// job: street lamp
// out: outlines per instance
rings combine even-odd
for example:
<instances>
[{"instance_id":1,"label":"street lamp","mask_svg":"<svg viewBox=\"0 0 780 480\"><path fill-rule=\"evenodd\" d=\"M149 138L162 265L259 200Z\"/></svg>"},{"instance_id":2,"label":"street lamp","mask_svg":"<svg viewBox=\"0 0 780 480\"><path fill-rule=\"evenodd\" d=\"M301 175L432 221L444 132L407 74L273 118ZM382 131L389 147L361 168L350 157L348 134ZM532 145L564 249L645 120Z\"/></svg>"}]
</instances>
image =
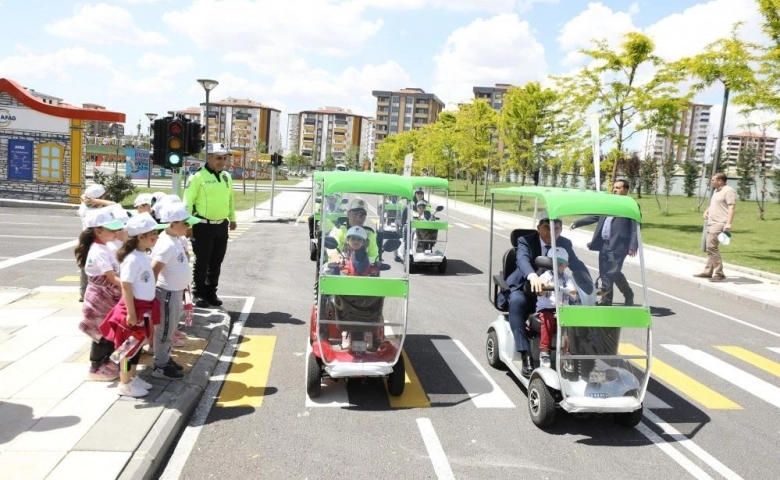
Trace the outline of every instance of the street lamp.
<instances>
[{"instance_id":1,"label":"street lamp","mask_svg":"<svg viewBox=\"0 0 780 480\"><path fill-rule=\"evenodd\" d=\"M149 127L149 155L148 162L147 183L147 187L150 188L151 179L152 163L151 155L152 143L152 123L158 115L155 113L145 113L150 122Z\"/></svg>"},{"instance_id":2,"label":"street lamp","mask_svg":"<svg viewBox=\"0 0 780 480\"><path fill-rule=\"evenodd\" d=\"M205 140L206 146L206 152L208 152L209 136L209 99L210 91L214 89L218 85L218 81L214 80L206 79L198 79L197 81L204 89L206 93L205 116L205 123L204 121L206 136Z\"/></svg>"}]
</instances>

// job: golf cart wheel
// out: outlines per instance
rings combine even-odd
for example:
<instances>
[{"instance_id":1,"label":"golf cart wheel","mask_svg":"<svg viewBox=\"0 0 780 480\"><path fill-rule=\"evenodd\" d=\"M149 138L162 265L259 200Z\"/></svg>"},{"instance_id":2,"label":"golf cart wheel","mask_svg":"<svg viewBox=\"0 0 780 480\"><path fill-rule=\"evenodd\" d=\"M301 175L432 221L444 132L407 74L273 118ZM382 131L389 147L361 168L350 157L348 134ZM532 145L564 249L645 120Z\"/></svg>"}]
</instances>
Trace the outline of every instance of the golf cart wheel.
<instances>
[{"instance_id":1,"label":"golf cart wheel","mask_svg":"<svg viewBox=\"0 0 780 480\"><path fill-rule=\"evenodd\" d=\"M439 274L443 274L446 272L447 266L447 261L446 257L443 257L442 261L438 266L438 272Z\"/></svg>"},{"instance_id":2,"label":"golf cart wheel","mask_svg":"<svg viewBox=\"0 0 780 480\"><path fill-rule=\"evenodd\" d=\"M502 370L506 368L505 364L500 360L499 353L499 344L497 335L495 330L491 330L488 334L486 341L486 355L488 363L490 366L496 369Z\"/></svg>"},{"instance_id":3,"label":"golf cart wheel","mask_svg":"<svg viewBox=\"0 0 780 480\"><path fill-rule=\"evenodd\" d=\"M405 385L405 365L403 356L401 356L388 377L387 382L388 393L393 396L399 396L403 394Z\"/></svg>"},{"instance_id":4,"label":"golf cart wheel","mask_svg":"<svg viewBox=\"0 0 780 480\"><path fill-rule=\"evenodd\" d=\"M307 393L310 398L314 398L320 395L321 391L321 383L322 375L321 368L316 358L313 353L309 353L307 360Z\"/></svg>"},{"instance_id":5,"label":"golf cart wheel","mask_svg":"<svg viewBox=\"0 0 780 480\"><path fill-rule=\"evenodd\" d=\"M632 428L639 424L642 418L643 414L643 408L641 405L640 408L632 412L616 413L613 414L613 418L617 424L627 428Z\"/></svg>"},{"instance_id":6,"label":"golf cart wheel","mask_svg":"<svg viewBox=\"0 0 780 480\"><path fill-rule=\"evenodd\" d=\"M531 419L536 426L543 429L551 425L555 418L555 401L547 386L540 377L536 377L530 383L528 389L528 393L529 411Z\"/></svg>"}]
</instances>

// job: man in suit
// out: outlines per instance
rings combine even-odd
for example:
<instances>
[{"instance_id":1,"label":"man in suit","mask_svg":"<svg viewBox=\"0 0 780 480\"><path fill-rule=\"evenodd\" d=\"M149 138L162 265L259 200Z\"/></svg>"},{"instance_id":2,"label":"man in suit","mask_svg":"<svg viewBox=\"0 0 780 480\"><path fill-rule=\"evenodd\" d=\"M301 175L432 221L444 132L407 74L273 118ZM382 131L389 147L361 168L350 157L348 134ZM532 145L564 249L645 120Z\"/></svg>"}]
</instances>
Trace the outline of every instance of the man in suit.
<instances>
[{"instance_id":1,"label":"man in suit","mask_svg":"<svg viewBox=\"0 0 780 480\"><path fill-rule=\"evenodd\" d=\"M626 256L635 256L638 248L637 237L637 225L635 221L627 218L598 216L588 216L574 222L569 228L573 229L583 226L598 223L588 249L599 252L599 272L602 283L602 298L597 304L603 306L611 306L613 299L613 285L616 285L624 296L624 305L629 306L633 305L634 294L625 276L621 270ZM613 185L613 194L622 195L627 195L629 191L629 183L625 180L617 180Z\"/></svg>"},{"instance_id":2,"label":"man in suit","mask_svg":"<svg viewBox=\"0 0 780 480\"><path fill-rule=\"evenodd\" d=\"M542 292L543 284L536 272L534 261L536 257L546 255L552 246L552 235L555 234L556 246L565 249L569 258L569 267L572 271L581 270L587 271L587 267L575 254L570 240L560 237L562 229L562 220L558 218L551 222L546 212L542 211L536 232L518 239L516 253L516 269L507 278L507 283L510 287L509 304L509 320L515 341L516 351L521 353L522 359L522 374L527 377L531 375L534 368L533 358L530 353L530 344L526 328L526 320L529 314L534 312L537 294ZM532 294L528 295L524 291L523 286L526 282L530 282Z\"/></svg>"}]
</instances>

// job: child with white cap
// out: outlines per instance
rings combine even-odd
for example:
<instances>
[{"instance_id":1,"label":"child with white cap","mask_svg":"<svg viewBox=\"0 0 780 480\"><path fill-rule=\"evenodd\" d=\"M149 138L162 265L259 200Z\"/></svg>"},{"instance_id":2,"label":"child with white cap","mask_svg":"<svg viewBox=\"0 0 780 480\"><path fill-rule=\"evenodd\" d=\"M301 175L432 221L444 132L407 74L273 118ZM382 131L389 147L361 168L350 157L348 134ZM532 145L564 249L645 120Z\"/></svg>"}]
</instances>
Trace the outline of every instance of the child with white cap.
<instances>
[{"instance_id":1,"label":"child with white cap","mask_svg":"<svg viewBox=\"0 0 780 480\"><path fill-rule=\"evenodd\" d=\"M181 242L190 227L199 222L199 219L189 214L184 203L178 202L167 202L160 211L161 220L169 225L160 236L151 253L152 267L157 277L156 298L161 304L161 322L154 327L154 369L151 376L171 380L183 378L182 369L171 357L171 347L178 345L175 341L178 323L183 311L184 291L188 288L192 278L192 273L186 248Z\"/></svg>"},{"instance_id":2,"label":"child with white cap","mask_svg":"<svg viewBox=\"0 0 780 480\"><path fill-rule=\"evenodd\" d=\"M107 192L104 186L99 184L93 184L86 188L81 197L81 203L78 210L78 213L81 220L83 229L87 229L85 218L87 212L94 209L114 204L115 202L104 198ZM82 268L80 271L80 293L79 302L83 302L88 279Z\"/></svg>"},{"instance_id":3,"label":"child with white cap","mask_svg":"<svg viewBox=\"0 0 780 480\"><path fill-rule=\"evenodd\" d=\"M136 208L138 213L145 213L143 212L151 213L152 209L152 203L154 202L154 198L151 193L140 193L134 201L134 205Z\"/></svg>"},{"instance_id":4,"label":"child with white cap","mask_svg":"<svg viewBox=\"0 0 780 480\"><path fill-rule=\"evenodd\" d=\"M543 291L538 294L536 305L536 311L541 321L541 336L539 348L540 352L540 367L551 367L550 355L551 337L557 330L556 305L569 305L571 297L578 295L571 277L565 271L568 266L568 254L564 248L556 246L556 249L548 252L547 257L552 258L557 266L558 272L559 288L553 291ZM540 275L540 279L548 289L555 287L553 271L548 270Z\"/></svg>"},{"instance_id":5,"label":"child with white cap","mask_svg":"<svg viewBox=\"0 0 780 480\"><path fill-rule=\"evenodd\" d=\"M116 218L114 205L89 210L85 216L85 228L80 235L75 253L77 263L88 279L83 301L82 312L83 318L78 328L92 339L90 358L89 380L112 381L118 377L118 368L108 360L113 350L113 343L103 337L99 329L100 324L108 313L117 303L121 296L121 285L118 274L120 270L115 251L110 248L109 244L116 239L117 233L123 229L123 222Z\"/></svg>"},{"instance_id":6,"label":"child with white cap","mask_svg":"<svg viewBox=\"0 0 780 480\"><path fill-rule=\"evenodd\" d=\"M155 296L155 277L150 258L147 254L156 244L159 230L167 228L167 224L159 224L147 213L141 213L129 219L125 225L128 237L117 254L120 265L120 277L122 289L122 296L119 302L109 313L100 325L100 331L107 339L112 340L117 349L130 337L144 339L148 337L152 327L147 320L151 317L152 324L160 323L160 305ZM138 345L120 359L119 373L120 377L119 394L139 398L147 395L152 385L136 376L136 369L143 340Z\"/></svg>"}]
</instances>

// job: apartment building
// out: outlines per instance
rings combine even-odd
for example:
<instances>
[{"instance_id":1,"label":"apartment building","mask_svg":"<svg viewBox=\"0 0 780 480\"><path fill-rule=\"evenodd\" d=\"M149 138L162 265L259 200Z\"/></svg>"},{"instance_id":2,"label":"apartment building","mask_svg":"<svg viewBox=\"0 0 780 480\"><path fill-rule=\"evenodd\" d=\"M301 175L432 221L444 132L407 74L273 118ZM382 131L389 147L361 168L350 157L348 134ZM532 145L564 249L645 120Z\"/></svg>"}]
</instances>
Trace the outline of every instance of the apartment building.
<instances>
[{"instance_id":1,"label":"apartment building","mask_svg":"<svg viewBox=\"0 0 780 480\"><path fill-rule=\"evenodd\" d=\"M197 107L191 107L181 110L175 110L167 111L167 115L174 117L181 116L190 120L194 122L202 123L202 110Z\"/></svg>"},{"instance_id":2,"label":"apartment building","mask_svg":"<svg viewBox=\"0 0 780 480\"><path fill-rule=\"evenodd\" d=\"M361 158L364 163L367 162L371 163L375 157L375 119L370 117L362 119L363 126L361 129L361 137L360 144Z\"/></svg>"},{"instance_id":3,"label":"apartment building","mask_svg":"<svg viewBox=\"0 0 780 480\"><path fill-rule=\"evenodd\" d=\"M33 89L29 88L25 88L28 92L37 98L42 102L46 104L55 106L59 106L64 103L64 99L49 95L45 94L41 92L38 92Z\"/></svg>"},{"instance_id":4,"label":"apartment building","mask_svg":"<svg viewBox=\"0 0 780 480\"><path fill-rule=\"evenodd\" d=\"M440 113L444 108L444 104L434 93L427 93L423 90L418 88L405 88L397 91L372 91L372 95L377 98L377 104L375 128L375 143L378 144L389 135L421 127L424 125L436 122Z\"/></svg>"},{"instance_id":5,"label":"apartment building","mask_svg":"<svg viewBox=\"0 0 780 480\"><path fill-rule=\"evenodd\" d=\"M493 87L481 87L477 86L473 87L474 98L486 100L497 112L500 112L503 106L505 93L513 86L509 84L497 84Z\"/></svg>"},{"instance_id":6,"label":"apartment building","mask_svg":"<svg viewBox=\"0 0 780 480\"><path fill-rule=\"evenodd\" d=\"M125 132L124 124L100 121L91 121L86 124L85 131L89 143L94 139L96 143L104 143L102 144L112 143L111 140L99 142L97 139L101 138L106 139L123 139ZM83 103L81 108L93 110L100 110L105 111L107 107L92 103Z\"/></svg>"},{"instance_id":7,"label":"apartment building","mask_svg":"<svg viewBox=\"0 0 780 480\"><path fill-rule=\"evenodd\" d=\"M206 139L207 143L217 142L226 144L233 149L253 149L260 140L267 146L267 152L281 152L281 147L280 110L248 99L241 99L227 98L229 99L209 103L209 125ZM205 103L201 103L201 118L205 119Z\"/></svg>"},{"instance_id":8,"label":"apartment building","mask_svg":"<svg viewBox=\"0 0 780 480\"><path fill-rule=\"evenodd\" d=\"M727 162L728 168L732 169L736 168L737 161L741 153L749 148L754 148L757 154L756 162L762 162L764 166L769 166L773 164L777 143L777 138L762 135L758 133L743 132L741 133L727 135L725 139L725 144L722 153L723 161Z\"/></svg>"},{"instance_id":9,"label":"apartment building","mask_svg":"<svg viewBox=\"0 0 780 480\"><path fill-rule=\"evenodd\" d=\"M337 162L342 161L345 157L347 151L351 146L359 150L358 157L360 161L364 160L365 151L362 140L364 129L370 128L364 117L342 108L330 106L288 115L288 151L296 150L303 156L309 159L310 163L315 165L323 163L328 153L331 153Z\"/></svg>"},{"instance_id":10,"label":"apartment building","mask_svg":"<svg viewBox=\"0 0 780 480\"><path fill-rule=\"evenodd\" d=\"M659 161L672 155L679 166L689 158L700 164L704 162L709 130L710 113L711 105L697 104L690 104L688 108L682 112L678 120L671 129L664 131L653 130L649 132L645 149L645 157L651 157Z\"/></svg>"}]
</instances>

